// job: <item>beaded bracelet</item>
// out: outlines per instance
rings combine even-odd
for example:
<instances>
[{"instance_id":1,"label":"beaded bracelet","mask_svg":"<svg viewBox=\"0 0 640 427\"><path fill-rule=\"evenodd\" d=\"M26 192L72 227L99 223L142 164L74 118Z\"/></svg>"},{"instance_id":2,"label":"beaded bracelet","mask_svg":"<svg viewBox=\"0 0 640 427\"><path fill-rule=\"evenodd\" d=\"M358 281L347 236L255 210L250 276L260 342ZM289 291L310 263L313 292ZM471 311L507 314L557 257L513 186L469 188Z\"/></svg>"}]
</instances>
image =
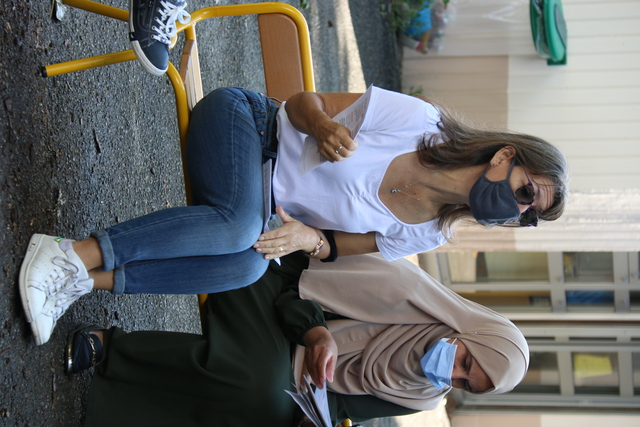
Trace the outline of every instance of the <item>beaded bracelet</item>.
<instances>
[{"instance_id":1,"label":"beaded bracelet","mask_svg":"<svg viewBox=\"0 0 640 427\"><path fill-rule=\"evenodd\" d=\"M324 240L319 235L320 239L319 241L312 252L306 253L308 256L312 257L316 255L320 252L324 245Z\"/></svg>"}]
</instances>

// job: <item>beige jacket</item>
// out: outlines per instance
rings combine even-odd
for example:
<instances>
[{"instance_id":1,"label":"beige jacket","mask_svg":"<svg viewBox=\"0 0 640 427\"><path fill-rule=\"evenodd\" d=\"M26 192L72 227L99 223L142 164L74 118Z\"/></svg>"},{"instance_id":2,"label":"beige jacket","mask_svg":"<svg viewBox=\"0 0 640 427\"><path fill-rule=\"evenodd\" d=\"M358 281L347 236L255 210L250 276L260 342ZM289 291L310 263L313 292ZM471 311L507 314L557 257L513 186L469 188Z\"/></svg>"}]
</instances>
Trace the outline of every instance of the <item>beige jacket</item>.
<instances>
[{"instance_id":1,"label":"beige jacket","mask_svg":"<svg viewBox=\"0 0 640 427\"><path fill-rule=\"evenodd\" d=\"M350 318L327 322L338 347L339 355L333 383L329 383L329 390L344 394L369 394L412 409L426 410L435 408L449 389L436 390L424 375L419 362L429 346L441 338L458 338L464 343L494 384L494 389L486 393L501 393L509 391L523 379L527 369L529 358L528 346L521 332L507 319L492 310L462 298L429 276L421 269L405 259L390 262L376 254L340 258L334 263L322 263L312 258L309 269L302 273L299 286L301 298L314 300L326 311Z\"/></svg>"}]
</instances>

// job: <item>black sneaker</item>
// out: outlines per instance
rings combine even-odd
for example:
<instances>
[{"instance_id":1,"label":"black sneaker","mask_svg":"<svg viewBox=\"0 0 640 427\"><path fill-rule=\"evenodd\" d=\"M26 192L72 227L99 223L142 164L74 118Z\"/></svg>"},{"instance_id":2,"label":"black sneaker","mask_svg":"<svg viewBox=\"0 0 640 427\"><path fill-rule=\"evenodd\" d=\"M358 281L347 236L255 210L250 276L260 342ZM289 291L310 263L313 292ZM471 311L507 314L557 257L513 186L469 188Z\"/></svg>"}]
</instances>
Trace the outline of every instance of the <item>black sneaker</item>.
<instances>
[{"instance_id":1,"label":"black sneaker","mask_svg":"<svg viewBox=\"0 0 640 427\"><path fill-rule=\"evenodd\" d=\"M91 332L98 330L105 330L97 325L85 323L69 334L65 355L65 372L69 375L78 373L96 365L101 361L103 354L103 345L96 335Z\"/></svg>"},{"instance_id":2,"label":"black sneaker","mask_svg":"<svg viewBox=\"0 0 640 427\"><path fill-rule=\"evenodd\" d=\"M130 30L129 37L134 51L142 66L153 75L163 75L168 69L169 46L172 38L176 33L176 19L185 24L189 22L190 16L184 9L186 5L186 0L130 0L129 26Z\"/></svg>"}]
</instances>

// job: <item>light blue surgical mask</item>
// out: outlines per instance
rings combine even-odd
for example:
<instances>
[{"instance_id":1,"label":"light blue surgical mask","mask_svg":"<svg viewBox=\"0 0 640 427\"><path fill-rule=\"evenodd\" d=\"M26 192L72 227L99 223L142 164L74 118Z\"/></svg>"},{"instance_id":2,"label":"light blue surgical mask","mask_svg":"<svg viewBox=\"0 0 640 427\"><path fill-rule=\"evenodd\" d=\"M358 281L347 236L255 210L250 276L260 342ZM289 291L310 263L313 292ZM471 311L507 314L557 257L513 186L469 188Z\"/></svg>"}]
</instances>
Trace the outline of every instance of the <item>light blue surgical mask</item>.
<instances>
[{"instance_id":1,"label":"light blue surgical mask","mask_svg":"<svg viewBox=\"0 0 640 427\"><path fill-rule=\"evenodd\" d=\"M434 386L437 390L441 390L444 386L451 386L451 379L457 346L455 344L456 338L450 345L447 338L443 338L429 348L427 352L422 358L420 362L424 373L427 378Z\"/></svg>"}]
</instances>

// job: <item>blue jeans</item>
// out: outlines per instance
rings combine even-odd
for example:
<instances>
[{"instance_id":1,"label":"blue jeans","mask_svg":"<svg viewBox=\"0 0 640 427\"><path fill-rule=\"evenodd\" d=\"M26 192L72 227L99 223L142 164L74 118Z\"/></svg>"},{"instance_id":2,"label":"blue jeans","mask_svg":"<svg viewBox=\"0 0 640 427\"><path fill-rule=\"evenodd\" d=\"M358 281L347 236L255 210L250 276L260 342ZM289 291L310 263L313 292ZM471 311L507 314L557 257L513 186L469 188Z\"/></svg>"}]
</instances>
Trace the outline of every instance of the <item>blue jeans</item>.
<instances>
[{"instance_id":1,"label":"blue jeans","mask_svg":"<svg viewBox=\"0 0 640 427\"><path fill-rule=\"evenodd\" d=\"M278 107L263 95L237 88L220 88L209 94L196 105L191 115L187 146L186 163L192 186L193 206L177 207L156 212L92 233L102 249L105 271L114 270L115 280L114 293L159 293L185 294L221 292L246 286L258 280L266 271L268 262L252 248L263 229L263 190L262 165L264 156L276 157L271 137Z\"/></svg>"}]
</instances>

